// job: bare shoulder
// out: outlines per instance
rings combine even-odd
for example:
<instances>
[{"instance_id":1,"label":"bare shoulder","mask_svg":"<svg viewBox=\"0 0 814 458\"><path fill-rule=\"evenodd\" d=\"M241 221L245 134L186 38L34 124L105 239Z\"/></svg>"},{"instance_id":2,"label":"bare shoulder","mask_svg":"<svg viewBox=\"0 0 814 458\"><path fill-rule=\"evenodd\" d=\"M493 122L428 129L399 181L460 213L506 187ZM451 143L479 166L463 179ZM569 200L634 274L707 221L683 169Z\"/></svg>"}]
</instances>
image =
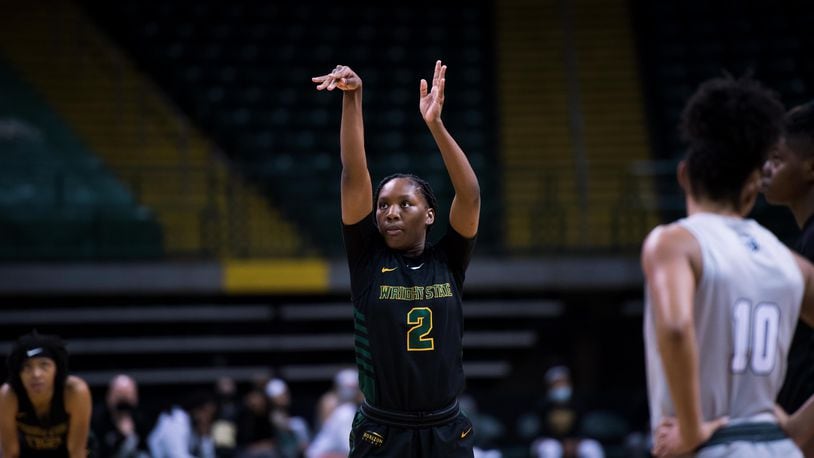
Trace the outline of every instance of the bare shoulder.
<instances>
[{"instance_id":1,"label":"bare shoulder","mask_svg":"<svg viewBox=\"0 0 814 458\"><path fill-rule=\"evenodd\" d=\"M805 276L814 270L811 261L810 261L798 253L794 252L793 250L789 250L796 262L799 268L803 274Z\"/></svg>"},{"instance_id":2,"label":"bare shoulder","mask_svg":"<svg viewBox=\"0 0 814 458\"><path fill-rule=\"evenodd\" d=\"M672 223L657 227L648 235L643 244L640 261L644 272L647 277L653 274L653 270L682 264L688 262L692 269L696 278L700 278L703 271L703 263L701 246L696 238L688 229L677 223Z\"/></svg>"},{"instance_id":3,"label":"bare shoulder","mask_svg":"<svg viewBox=\"0 0 814 458\"><path fill-rule=\"evenodd\" d=\"M698 246L696 239L688 230L679 224L674 223L658 226L651 231L646 238L643 244L642 253L643 258L681 253L686 253L694 248Z\"/></svg>"},{"instance_id":4,"label":"bare shoulder","mask_svg":"<svg viewBox=\"0 0 814 458\"><path fill-rule=\"evenodd\" d=\"M79 400L90 399L90 390L86 382L82 379L76 376L68 376L65 383L65 398L67 402L73 399Z\"/></svg>"},{"instance_id":5,"label":"bare shoulder","mask_svg":"<svg viewBox=\"0 0 814 458\"><path fill-rule=\"evenodd\" d=\"M0 407L2 407L1 411L6 411L6 409L12 410L16 411L17 407L17 397L12 388L8 383L3 383L5 384L0 385Z\"/></svg>"},{"instance_id":6,"label":"bare shoulder","mask_svg":"<svg viewBox=\"0 0 814 458\"><path fill-rule=\"evenodd\" d=\"M70 376L66 379L65 388L64 402L66 410L73 416L74 415L79 419L86 419L90 416L92 400L90 390L86 382L81 378L74 376Z\"/></svg>"},{"instance_id":7,"label":"bare shoulder","mask_svg":"<svg viewBox=\"0 0 814 458\"><path fill-rule=\"evenodd\" d=\"M806 287L806 291L814 287L814 266L808 259L797 253L791 250L789 250L793 257L796 262L797 266L800 271L805 283Z\"/></svg>"},{"instance_id":8,"label":"bare shoulder","mask_svg":"<svg viewBox=\"0 0 814 458\"><path fill-rule=\"evenodd\" d=\"M8 383L3 383L0 387L0 399L7 399L12 398L16 400L16 395L13 390L10 384Z\"/></svg>"}]
</instances>

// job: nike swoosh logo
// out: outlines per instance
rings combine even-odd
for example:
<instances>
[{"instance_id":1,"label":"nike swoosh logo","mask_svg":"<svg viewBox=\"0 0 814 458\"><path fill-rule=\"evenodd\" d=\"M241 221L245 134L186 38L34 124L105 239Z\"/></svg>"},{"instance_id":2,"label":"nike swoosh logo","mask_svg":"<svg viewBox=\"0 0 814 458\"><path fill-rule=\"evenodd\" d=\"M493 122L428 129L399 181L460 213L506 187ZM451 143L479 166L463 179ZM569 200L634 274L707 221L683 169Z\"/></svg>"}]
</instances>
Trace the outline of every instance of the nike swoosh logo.
<instances>
[{"instance_id":1,"label":"nike swoosh logo","mask_svg":"<svg viewBox=\"0 0 814 458\"><path fill-rule=\"evenodd\" d=\"M385 273L394 271L398 269L398 267L389 268L387 267L382 267L381 270L382 273Z\"/></svg>"},{"instance_id":2,"label":"nike swoosh logo","mask_svg":"<svg viewBox=\"0 0 814 458\"><path fill-rule=\"evenodd\" d=\"M471 427L465 431L462 432L460 438L462 439L464 438L471 432L472 428Z\"/></svg>"},{"instance_id":3,"label":"nike swoosh logo","mask_svg":"<svg viewBox=\"0 0 814 458\"><path fill-rule=\"evenodd\" d=\"M421 265L415 266L410 266L410 269L415 270L416 270L420 269L423 265L424 263L419 264Z\"/></svg>"}]
</instances>

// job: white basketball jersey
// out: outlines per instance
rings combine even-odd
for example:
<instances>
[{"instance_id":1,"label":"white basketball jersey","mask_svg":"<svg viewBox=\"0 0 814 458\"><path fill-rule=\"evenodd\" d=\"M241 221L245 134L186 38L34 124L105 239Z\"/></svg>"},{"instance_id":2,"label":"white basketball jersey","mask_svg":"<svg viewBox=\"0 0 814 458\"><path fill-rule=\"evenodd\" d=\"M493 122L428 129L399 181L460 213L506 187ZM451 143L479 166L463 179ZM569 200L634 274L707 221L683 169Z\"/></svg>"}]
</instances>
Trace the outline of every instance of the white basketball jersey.
<instances>
[{"instance_id":1,"label":"white basketball jersey","mask_svg":"<svg viewBox=\"0 0 814 458\"><path fill-rule=\"evenodd\" d=\"M771 412L785 375L787 355L798 318L804 285L801 272L790 251L771 233L753 220L705 213L699 213L677 222L694 236L701 248L703 272L694 297L694 319L699 358L701 408L705 421L728 415L731 421ZM654 429L661 417L675 415L660 355L658 350L649 294L646 303L644 326L651 425Z\"/></svg>"}]
</instances>

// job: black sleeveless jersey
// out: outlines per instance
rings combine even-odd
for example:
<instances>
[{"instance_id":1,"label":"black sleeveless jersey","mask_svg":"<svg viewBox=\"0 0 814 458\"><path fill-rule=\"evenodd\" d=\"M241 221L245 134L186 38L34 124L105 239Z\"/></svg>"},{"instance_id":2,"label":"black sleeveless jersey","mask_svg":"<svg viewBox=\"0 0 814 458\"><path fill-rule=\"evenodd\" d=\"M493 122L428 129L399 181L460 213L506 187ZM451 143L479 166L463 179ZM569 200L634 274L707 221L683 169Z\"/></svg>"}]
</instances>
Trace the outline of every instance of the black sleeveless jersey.
<instances>
[{"instance_id":1,"label":"black sleeveless jersey","mask_svg":"<svg viewBox=\"0 0 814 458\"><path fill-rule=\"evenodd\" d=\"M355 225L343 225L345 244L349 262L354 319L355 350L361 388L368 403L379 408L402 411L428 411L440 409L452 403L463 389L464 379L462 356L463 319L461 295L466 270L476 239L466 239L450 227L437 245L428 245L419 257L411 258L388 248L370 215Z\"/></svg>"},{"instance_id":2,"label":"black sleeveless jersey","mask_svg":"<svg viewBox=\"0 0 814 458\"><path fill-rule=\"evenodd\" d=\"M789 413L792 413L802 406L814 392L814 329L799 319L788 355L788 363L785 381L776 401ZM795 246L795 250L809 261L814 262L814 215L804 224L800 238Z\"/></svg>"},{"instance_id":3,"label":"black sleeveless jersey","mask_svg":"<svg viewBox=\"0 0 814 458\"><path fill-rule=\"evenodd\" d=\"M38 418L31 403L28 398L26 393L16 393L18 398L18 410L16 421L20 451L20 458L69 458L67 447L67 437L69 425L69 416L64 407L64 389L56 389L51 404L51 410L48 420Z\"/></svg>"}]
</instances>

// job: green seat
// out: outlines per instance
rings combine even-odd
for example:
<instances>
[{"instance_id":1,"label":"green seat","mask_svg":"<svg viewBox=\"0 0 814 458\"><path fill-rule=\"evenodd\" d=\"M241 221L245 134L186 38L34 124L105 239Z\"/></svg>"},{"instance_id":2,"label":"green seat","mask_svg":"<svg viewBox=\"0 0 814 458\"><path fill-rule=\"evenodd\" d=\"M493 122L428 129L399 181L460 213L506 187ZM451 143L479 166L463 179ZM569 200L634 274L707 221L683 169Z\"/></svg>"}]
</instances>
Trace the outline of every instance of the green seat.
<instances>
[{"instance_id":1,"label":"green seat","mask_svg":"<svg viewBox=\"0 0 814 458\"><path fill-rule=\"evenodd\" d=\"M4 62L0 61L0 153L5 161L0 171L0 260L68 260L106 258L146 258L160 256L162 252L162 230L153 215L141 208L130 193L83 144L67 126Z\"/></svg>"}]
</instances>

